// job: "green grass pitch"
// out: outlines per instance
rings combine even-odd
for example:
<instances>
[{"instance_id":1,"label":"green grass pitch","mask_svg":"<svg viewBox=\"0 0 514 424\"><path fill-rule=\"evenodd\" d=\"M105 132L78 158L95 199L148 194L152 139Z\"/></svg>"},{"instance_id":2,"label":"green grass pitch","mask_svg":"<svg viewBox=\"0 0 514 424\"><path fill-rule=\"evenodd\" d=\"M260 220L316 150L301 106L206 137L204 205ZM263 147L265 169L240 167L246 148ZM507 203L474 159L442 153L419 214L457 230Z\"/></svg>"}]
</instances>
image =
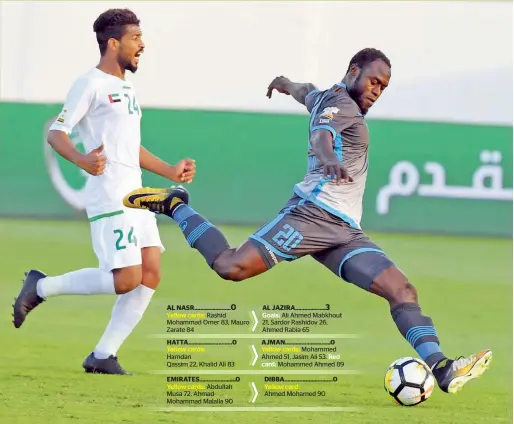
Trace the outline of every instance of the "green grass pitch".
<instances>
[{"instance_id":1,"label":"green grass pitch","mask_svg":"<svg viewBox=\"0 0 514 424\"><path fill-rule=\"evenodd\" d=\"M437 389L427 402L416 408L402 408L394 405L383 389L383 374L389 363L401 356L416 356L414 352L397 331L384 301L343 282L309 258L278 266L268 273L242 283L225 282L210 271L201 256L188 246L175 225L161 224L161 235L167 249L163 256L163 280L143 320L118 353L122 366L138 374L134 377L86 375L81 368L82 359L92 350L107 324L115 297L108 296L51 298L33 312L21 329L14 329L10 321L12 299L18 292L25 269L36 267L52 275L98 265L91 248L88 222L72 221L63 222L45 221L0 220L0 237L2 244L0 275L1 314L0 337L0 424L75 423L99 424L136 423L185 423L206 424L223 423L346 423L487 424L512 422L512 242L508 240L478 239L435 236L373 234L374 238L417 286L423 312L433 318L445 353L452 357L474 353L490 347L494 355L491 367L482 378L470 383L458 395L447 395ZM183 302L207 305L237 304L239 310L252 310L266 303L293 303L306 307L318 307L329 303L345 317L329 330L334 333L355 333L361 337L338 342L346 368L361 371L355 375L342 375L337 386L328 386L325 399L288 399L289 404L358 407L358 412L227 412L223 413L155 412L152 408L165 406L165 376L148 374L148 370L165 369L165 340L152 339L148 335L165 332L166 304ZM223 227L234 246L243 241L253 228ZM248 376L235 397L249 406ZM250 356L246 348L237 350L236 359L248 367ZM284 405L282 401L259 397L256 406Z\"/></svg>"}]
</instances>

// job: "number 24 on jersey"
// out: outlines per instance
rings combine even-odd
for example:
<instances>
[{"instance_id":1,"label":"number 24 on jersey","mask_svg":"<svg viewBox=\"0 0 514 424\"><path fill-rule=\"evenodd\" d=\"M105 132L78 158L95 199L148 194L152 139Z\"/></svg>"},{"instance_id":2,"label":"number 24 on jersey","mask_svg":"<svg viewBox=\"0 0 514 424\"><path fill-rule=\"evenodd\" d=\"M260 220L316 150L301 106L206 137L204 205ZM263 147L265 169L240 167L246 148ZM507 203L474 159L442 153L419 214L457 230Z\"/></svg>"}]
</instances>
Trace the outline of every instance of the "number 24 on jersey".
<instances>
[{"instance_id":1,"label":"number 24 on jersey","mask_svg":"<svg viewBox=\"0 0 514 424\"><path fill-rule=\"evenodd\" d=\"M135 95L134 94L124 93L124 95L123 95L127 100L128 113L131 114L138 113L136 114L140 115L140 110L139 106L136 101ZM108 94L109 102L112 103L117 103L123 101L120 97L119 93Z\"/></svg>"}]
</instances>

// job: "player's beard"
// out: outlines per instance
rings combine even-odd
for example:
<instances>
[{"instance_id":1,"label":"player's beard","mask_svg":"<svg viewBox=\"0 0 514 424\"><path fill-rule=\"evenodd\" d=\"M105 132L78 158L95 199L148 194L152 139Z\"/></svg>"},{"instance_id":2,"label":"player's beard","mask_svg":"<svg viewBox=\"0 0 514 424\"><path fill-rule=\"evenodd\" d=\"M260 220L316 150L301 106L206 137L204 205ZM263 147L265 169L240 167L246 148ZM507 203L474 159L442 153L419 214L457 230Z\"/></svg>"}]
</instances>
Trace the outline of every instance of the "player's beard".
<instances>
[{"instance_id":1,"label":"player's beard","mask_svg":"<svg viewBox=\"0 0 514 424\"><path fill-rule=\"evenodd\" d=\"M360 82L362 74L361 72L357 77L351 88L349 87L347 90L350 96L358 105L361 110L362 114L365 115L368 111L368 109L366 109L362 106L362 102L363 90L359 88L360 86Z\"/></svg>"},{"instance_id":2,"label":"player's beard","mask_svg":"<svg viewBox=\"0 0 514 424\"><path fill-rule=\"evenodd\" d=\"M126 70L127 70L135 74L138 68L138 67L132 64L132 60L130 59L125 58L121 57L118 57L118 62L123 69Z\"/></svg>"}]
</instances>

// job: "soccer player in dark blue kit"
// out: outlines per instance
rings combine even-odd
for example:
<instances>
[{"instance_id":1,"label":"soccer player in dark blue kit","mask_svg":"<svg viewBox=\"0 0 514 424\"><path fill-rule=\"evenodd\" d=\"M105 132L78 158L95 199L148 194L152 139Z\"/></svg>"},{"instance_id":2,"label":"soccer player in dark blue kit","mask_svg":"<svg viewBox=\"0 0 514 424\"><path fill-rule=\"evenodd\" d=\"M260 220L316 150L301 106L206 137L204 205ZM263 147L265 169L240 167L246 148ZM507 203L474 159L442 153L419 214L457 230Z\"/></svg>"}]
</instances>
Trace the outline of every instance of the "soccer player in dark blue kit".
<instances>
[{"instance_id":1,"label":"soccer player in dark blue kit","mask_svg":"<svg viewBox=\"0 0 514 424\"><path fill-rule=\"evenodd\" d=\"M241 281L261 274L283 261L291 261L309 255L333 272L336 276L388 301L391 315L400 332L432 370L440 388L445 392L456 393L469 381L481 375L488 367L492 358L492 350L486 349L472 356L450 359L443 354L432 319L422 313L415 288L380 248L368 238L361 228L362 203L368 168L369 133L364 116L388 86L391 75L391 62L380 50L364 48L351 59L345 78L326 90L320 90L310 83L295 83L282 76L275 78L269 86L267 95L271 98L273 90L291 96L306 107L310 114L307 170L304 180L294 186L293 194L276 217L264 225L238 248L231 248L220 230L189 206L189 195L183 187L173 187L156 194L154 189L142 188L129 193L124 200L124 206L149 210L169 216L178 223L188 243L202 254L211 268L223 279Z\"/></svg>"}]
</instances>

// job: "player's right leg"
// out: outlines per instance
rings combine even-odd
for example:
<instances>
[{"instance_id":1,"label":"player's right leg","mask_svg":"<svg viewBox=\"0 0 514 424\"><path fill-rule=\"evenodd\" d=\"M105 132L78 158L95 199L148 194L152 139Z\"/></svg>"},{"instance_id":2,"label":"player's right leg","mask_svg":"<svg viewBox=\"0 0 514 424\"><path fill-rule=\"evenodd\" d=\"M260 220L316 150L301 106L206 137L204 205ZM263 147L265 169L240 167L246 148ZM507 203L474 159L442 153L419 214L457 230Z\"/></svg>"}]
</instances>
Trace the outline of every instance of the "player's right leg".
<instances>
[{"instance_id":1,"label":"player's right leg","mask_svg":"<svg viewBox=\"0 0 514 424\"><path fill-rule=\"evenodd\" d=\"M238 248L231 248L226 238L220 230L188 205L189 196L186 190L181 186L169 188L167 192L159 189L144 188L136 190L125 196L124 203L126 207L137 209L145 209L156 213L165 214L177 222L189 245L199 251L205 259L208 265L223 279L235 281L240 281L260 274L268 269L263 261L258 249L251 242L246 242Z\"/></svg>"},{"instance_id":2,"label":"player's right leg","mask_svg":"<svg viewBox=\"0 0 514 424\"><path fill-rule=\"evenodd\" d=\"M296 211L297 206L304 205L305 201L294 195L276 218L263 226L237 249L231 248L222 232L188 205L188 197L187 192L183 187L172 188L168 193L156 193L157 189L139 189L128 194L124 200L125 206L140 209L146 209L167 215L177 222L190 246L199 251L205 258L209 266L224 279L234 281L241 281L261 274L280 262L284 260L290 261L317 250L327 247L318 241L316 231L319 227L315 217L309 215L324 212L320 210L307 210L306 206Z\"/></svg>"},{"instance_id":3,"label":"player's right leg","mask_svg":"<svg viewBox=\"0 0 514 424\"><path fill-rule=\"evenodd\" d=\"M389 302L391 316L400 332L432 370L439 386L444 392L455 393L460 390L465 383L480 376L489 366L492 354L488 349L465 358L461 357L454 360L447 358L443 353L440 347L440 342L432 319L422 313L418 300L417 290L387 256L383 251L358 229L348 228L347 232L352 235L351 240L343 245L326 250L313 255L314 259L323 264L339 277L383 298Z\"/></svg>"}]
</instances>

